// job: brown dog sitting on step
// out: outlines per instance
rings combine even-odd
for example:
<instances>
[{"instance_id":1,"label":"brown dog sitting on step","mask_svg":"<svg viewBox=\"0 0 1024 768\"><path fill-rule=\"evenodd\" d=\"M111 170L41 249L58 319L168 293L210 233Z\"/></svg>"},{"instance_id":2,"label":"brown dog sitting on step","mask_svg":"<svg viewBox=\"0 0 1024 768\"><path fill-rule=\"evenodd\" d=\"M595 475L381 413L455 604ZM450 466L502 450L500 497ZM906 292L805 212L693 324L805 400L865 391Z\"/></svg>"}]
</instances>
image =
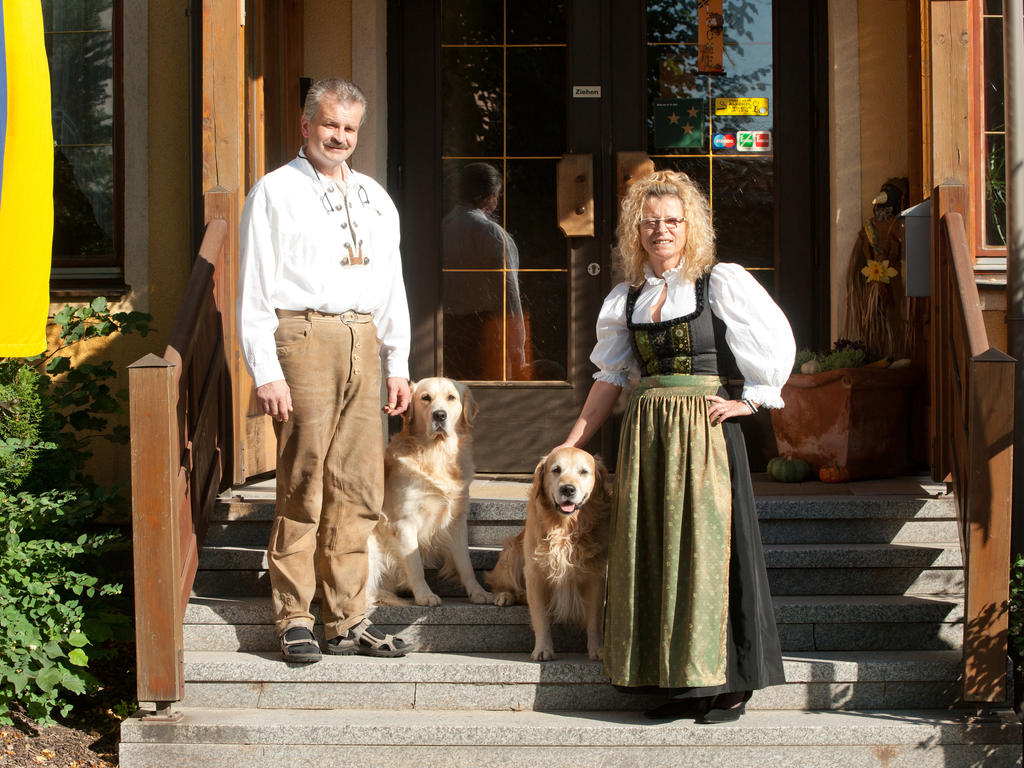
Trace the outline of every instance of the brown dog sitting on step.
<instances>
[{"instance_id":1,"label":"brown dog sitting on step","mask_svg":"<svg viewBox=\"0 0 1024 768\"><path fill-rule=\"evenodd\" d=\"M486 575L485 581L494 593L494 604L503 606L527 602L535 639L532 660L543 661L555 658L551 632L551 621L580 624L586 627L588 654L591 659L603 658L603 636L602 627L606 580L610 491L608 473L600 460L579 448L563 447L554 450L537 465L528 501L524 531L506 541L495 568Z\"/></svg>"}]
</instances>

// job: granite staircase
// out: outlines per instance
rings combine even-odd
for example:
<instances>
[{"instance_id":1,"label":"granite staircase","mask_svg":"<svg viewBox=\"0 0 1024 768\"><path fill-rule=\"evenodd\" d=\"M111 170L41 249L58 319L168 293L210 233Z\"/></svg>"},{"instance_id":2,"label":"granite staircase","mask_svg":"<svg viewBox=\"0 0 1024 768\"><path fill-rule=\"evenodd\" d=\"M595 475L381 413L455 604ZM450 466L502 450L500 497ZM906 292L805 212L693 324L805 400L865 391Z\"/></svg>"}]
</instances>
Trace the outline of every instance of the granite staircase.
<instances>
[{"instance_id":1,"label":"granite staircase","mask_svg":"<svg viewBox=\"0 0 1024 768\"><path fill-rule=\"evenodd\" d=\"M271 615L265 548L272 517L272 480L225 493L208 533L184 626L186 691L177 724L132 718L122 726L121 767L144 768L173 765L260 768L313 765L415 767L637 765L646 766L871 766L924 768L1021 765L1021 724L1009 708L979 711L960 703L963 576L952 501L941 486L902 479L835 486L755 484L766 559L785 658L786 684L756 692L743 719L734 725L698 725L689 720L656 724L641 717L653 700L618 693L585 654L582 633L564 629L555 636L559 659L542 664L529 661L532 638L526 607L475 606L432 579L445 602L439 607L374 608L373 621L419 643L421 651L403 658L326 657L318 664L291 667L280 660ZM503 539L521 529L527 485L479 479L474 485L470 527L473 563L481 571L493 566Z\"/></svg>"}]
</instances>

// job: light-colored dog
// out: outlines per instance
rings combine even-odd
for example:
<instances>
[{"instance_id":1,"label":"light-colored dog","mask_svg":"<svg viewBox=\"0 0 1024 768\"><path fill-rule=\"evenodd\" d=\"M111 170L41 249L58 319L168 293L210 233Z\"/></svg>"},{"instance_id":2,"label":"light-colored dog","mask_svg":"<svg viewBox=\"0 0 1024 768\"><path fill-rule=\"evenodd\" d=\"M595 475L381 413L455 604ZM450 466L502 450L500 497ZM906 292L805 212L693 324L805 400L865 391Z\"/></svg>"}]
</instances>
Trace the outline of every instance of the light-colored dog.
<instances>
[{"instance_id":1,"label":"light-colored dog","mask_svg":"<svg viewBox=\"0 0 1024 768\"><path fill-rule=\"evenodd\" d=\"M436 606L442 602L425 581L424 568L443 565L441 574L447 578L457 575L473 603L489 603L493 597L478 583L469 557L467 523L469 487L474 475L470 430L477 408L467 387L446 378L426 378L412 385L411 401L401 430L391 441L385 454L385 493L382 515L369 539L368 603L407 605L411 603L395 594L398 590L411 589L416 604Z\"/></svg>"},{"instance_id":2,"label":"light-colored dog","mask_svg":"<svg viewBox=\"0 0 1024 768\"><path fill-rule=\"evenodd\" d=\"M536 642L531 656L534 660L543 661L555 658L550 621L579 624L586 627L588 655L592 660L604 657L602 624L606 582L610 486L607 472L600 460L581 449L562 447L553 451L538 464L529 497L524 531L506 541L496 566L484 579L494 593L494 604L505 606L526 601Z\"/></svg>"}]
</instances>

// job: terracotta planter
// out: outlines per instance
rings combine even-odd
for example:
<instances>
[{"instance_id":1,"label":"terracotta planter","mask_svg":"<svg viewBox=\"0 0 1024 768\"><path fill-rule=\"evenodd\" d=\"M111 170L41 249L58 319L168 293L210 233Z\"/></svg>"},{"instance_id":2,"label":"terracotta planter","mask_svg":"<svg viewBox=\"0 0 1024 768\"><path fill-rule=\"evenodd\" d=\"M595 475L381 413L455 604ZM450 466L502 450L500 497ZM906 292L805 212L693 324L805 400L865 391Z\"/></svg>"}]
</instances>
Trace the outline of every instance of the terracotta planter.
<instances>
[{"instance_id":1,"label":"terracotta planter","mask_svg":"<svg viewBox=\"0 0 1024 768\"><path fill-rule=\"evenodd\" d=\"M781 391L786 408L770 411L779 454L804 459L816 471L823 466L833 465L847 468L852 479L896 476L907 473L910 467L910 433L912 401L923 380L917 368L896 369L864 367L839 369L818 374L793 374Z\"/></svg>"}]
</instances>

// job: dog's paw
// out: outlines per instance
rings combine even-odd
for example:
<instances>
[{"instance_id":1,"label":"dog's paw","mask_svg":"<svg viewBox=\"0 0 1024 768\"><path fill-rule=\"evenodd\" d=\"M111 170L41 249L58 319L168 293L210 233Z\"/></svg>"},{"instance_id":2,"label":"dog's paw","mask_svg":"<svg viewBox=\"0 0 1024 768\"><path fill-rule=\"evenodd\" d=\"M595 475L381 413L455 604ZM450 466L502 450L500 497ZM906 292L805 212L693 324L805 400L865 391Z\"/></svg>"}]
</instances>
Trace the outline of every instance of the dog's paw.
<instances>
[{"instance_id":1,"label":"dog's paw","mask_svg":"<svg viewBox=\"0 0 1024 768\"><path fill-rule=\"evenodd\" d=\"M441 598L431 592L420 596L416 596L415 601L417 605L428 606L435 607L441 605Z\"/></svg>"},{"instance_id":2,"label":"dog's paw","mask_svg":"<svg viewBox=\"0 0 1024 768\"><path fill-rule=\"evenodd\" d=\"M531 655L531 659L535 661L547 661L555 659L555 655L552 648L535 648Z\"/></svg>"},{"instance_id":3,"label":"dog's paw","mask_svg":"<svg viewBox=\"0 0 1024 768\"><path fill-rule=\"evenodd\" d=\"M514 605L516 601L514 595L509 592L499 592L493 596L493 605L504 607Z\"/></svg>"},{"instance_id":4,"label":"dog's paw","mask_svg":"<svg viewBox=\"0 0 1024 768\"><path fill-rule=\"evenodd\" d=\"M603 646L592 648L588 648L588 655L589 659L598 661L603 660L603 656L604 652Z\"/></svg>"},{"instance_id":5,"label":"dog's paw","mask_svg":"<svg viewBox=\"0 0 1024 768\"><path fill-rule=\"evenodd\" d=\"M471 603L478 604L490 604L496 601L493 594L485 590L481 589L478 591L472 591L468 596Z\"/></svg>"}]
</instances>

